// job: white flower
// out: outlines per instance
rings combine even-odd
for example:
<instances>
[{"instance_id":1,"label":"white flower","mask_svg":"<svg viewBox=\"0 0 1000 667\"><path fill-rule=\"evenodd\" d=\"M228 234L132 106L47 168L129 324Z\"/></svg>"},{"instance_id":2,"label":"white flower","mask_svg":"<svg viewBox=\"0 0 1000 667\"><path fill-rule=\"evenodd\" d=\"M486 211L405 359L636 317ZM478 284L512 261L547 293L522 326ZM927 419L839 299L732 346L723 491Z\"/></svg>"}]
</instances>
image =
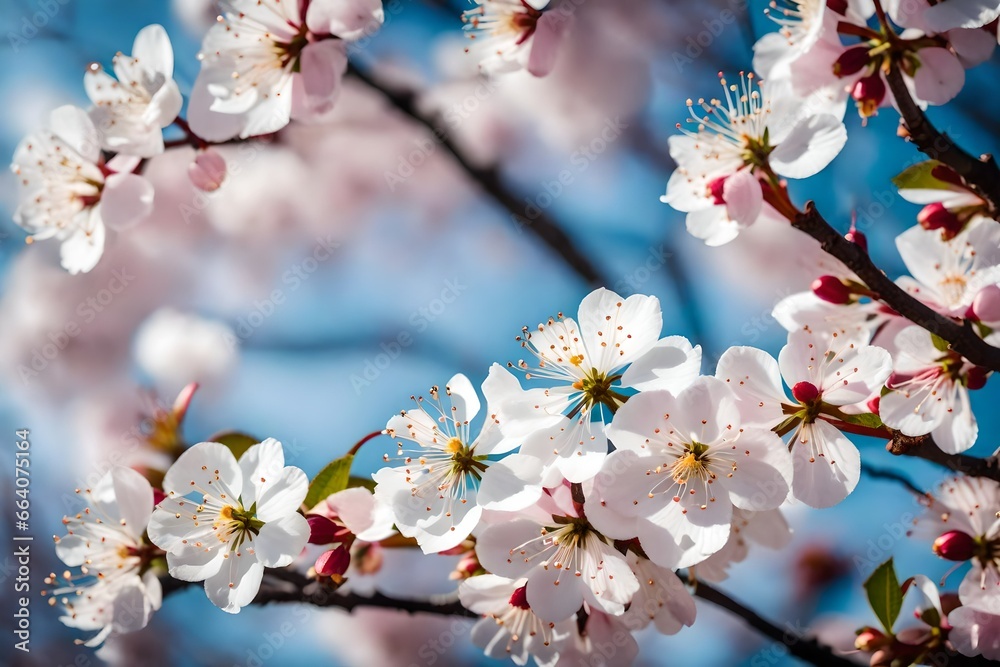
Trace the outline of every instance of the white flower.
<instances>
[{"instance_id":1,"label":"white flower","mask_svg":"<svg viewBox=\"0 0 1000 667\"><path fill-rule=\"evenodd\" d=\"M151 376L166 394L173 393L192 381L204 383L224 377L238 363L238 351L231 341L236 341L236 336L227 325L192 314L182 313L170 308L161 308L150 315L141 325L136 334L135 345L135 359L140 368Z\"/></svg>"},{"instance_id":2,"label":"white flower","mask_svg":"<svg viewBox=\"0 0 1000 667\"><path fill-rule=\"evenodd\" d=\"M765 427L742 425L735 397L723 381L704 376L675 396L667 391L645 391L632 397L617 413L607 432L618 450L609 455L587 498L586 513L597 529L612 539L627 540L637 536L646 554L659 566L673 568L693 566L724 546L729 537L734 506L756 511L776 508L786 500L791 482L792 460L779 437Z\"/></svg>"},{"instance_id":3,"label":"white flower","mask_svg":"<svg viewBox=\"0 0 1000 667\"><path fill-rule=\"evenodd\" d=\"M170 576L186 581L205 581L206 594L215 605L230 613L237 613L256 597L265 567L282 567L288 565L298 556L310 536L308 523L298 510L308 491L308 479L301 469L285 465L281 443L272 438L249 448L237 461L230 449L219 443L205 442L193 446L182 454L165 475L163 489L167 496L154 511L148 528L149 540L166 551Z\"/></svg>"},{"instance_id":4,"label":"white flower","mask_svg":"<svg viewBox=\"0 0 1000 667\"><path fill-rule=\"evenodd\" d=\"M638 656L639 646L635 637L622 618L585 605L586 619L575 625L575 632L560 646L560 665L585 665L589 667L627 667L632 664Z\"/></svg>"},{"instance_id":5,"label":"white flower","mask_svg":"<svg viewBox=\"0 0 1000 667\"><path fill-rule=\"evenodd\" d=\"M914 534L935 541L935 552L949 560L960 562L967 560L972 561L972 568L966 573L959 591L964 604L987 608L989 600L995 601L994 612L1000 613L1000 519L996 516L1000 505L1000 484L987 478L962 476L946 480L934 494L930 495L926 510L915 522ZM950 549L938 539L944 536L964 538L959 549Z\"/></svg>"},{"instance_id":6,"label":"white flower","mask_svg":"<svg viewBox=\"0 0 1000 667\"><path fill-rule=\"evenodd\" d=\"M147 480L133 469L116 466L103 475L94 488L83 491L89 505L75 516L62 519L68 534L61 538L55 537L57 555L68 566L81 568L80 576L74 578L69 572L65 573L66 585L48 592L51 604L61 603L66 611L60 620L68 626L86 630L99 630L98 634L86 642L86 646L98 646L110 635L132 632L145 627L153 611L160 609L162 593L158 578L150 568L150 546L142 540L153 509L153 491ZM53 574L45 580L49 585L57 582Z\"/></svg>"},{"instance_id":7,"label":"white flower","mask_svg":"<svg viewBox=\"0 0 1000 667\"><path fill-rule=\"evenodd\" d=\"M730 537L725 546L702 562L692 568L697 579L713 582L724 581L729 575L728 569L732 565L744 561L748 555L751 542L775 550L784 548L791 540L792 532L781 510L777 509L760 512L753 512L734 508Z\"/></svg>"},{"instance_id":8,"label":"white flower","mask_svg":"<svg viewBox=\"0 0 1000 667\"><path fill-rule=\"evenodd\" d=\"M881 397L879 411L883 423L909 436L918 436L930 433L938 447L948 453L959 453L969 448L975 443L978 433L978 425L970 404L969 389L981 387L986 378L982 370L955 353L939 347L930 333L918 326L911 326L902 330L896 337L894 344L896 352L894 372L887 385L893 390Z\"/></svg>"},{"instance_id":9,"label":"white flower","mask_svg":"<svg viewBox=\"0 0 1000 667\"><path fill-rule=\"evenodd\" d=\"M551 667L559 661L559 645L574 632L575 620L568 619L555 623L544 621L535 615L527 601L526 590L527 579L514 580L490 574L471 577L463 581L459 588L459 598L465 607L484 616L471 630L472 642L484 649L486 655L495 659L511 659L516 665L526 665L532 656L539 667Z\"/></svg>"},{"instance_id":10,"label":"white flower","mask_svg":"<svg viewBox=\"0 0 1000 667\"><path fill-rule=\"evenodd\" d=\"M88 272L96 265L103 253L105 241L105 225L115 228L125 227L146 217L152 209L153 189L149 182L131 172L137 163L117 158L106 164L102 161L99 134L85 111L71 106L62 106L51 112L48 130L29 135L18 144L11 169L18 178L20 201L13 220L30 233L29 242L53 238L61 242L60 254L62 266L71 273Z\"/></svg>"},{"instance_id":11,"label":"white flower","mask_svg":"<svg viewBox=\"0 0 1000 667\"><path fill-rule=\"evenodd\" d=\"M529 381L537 380L545 386L521 390L515 386L501 397L499 403L510 418L501 426L507 437L524 439L523 453L529 453L541 459L546 469L545 486L553 486L562 476L572 482L584 481L595 475L608 451L602 430L590 422L594 412L603 423L606 413L614 413L627 397L621 390L628 388L639 390L655 389L680 390L697 377L701 361L701 347L693 347L684 337L672 336L658 340L663 324L658 298L638 294L625 298L603 287L590 293L581 303L577 320L560 316L538 326L534 332L524 328L520 344L538 360L535 366L521 359L517 365Z\"/></svg>"},{"instance_id":12,"label":"white flower","mask_svg":"<svg viewBox=\"0 0 1000 667\"><path fill-rule=\"evenodd\" d=\"M480 411L480 400L466 376L458 373L443 389L450 405L444 406L438 386L431 389L429 402L422 397L414 398L418 409L405 411L389 420L385 431L390 437L406 439L417 445L416 449L406 449L402 441L397 443L403 466L383 468L374 474L376 499L392 507L397 527L402 534L416 539L426 554L450 549L465 540L478 523L484 508L514 511L535 503L541 493L541 463L533 457L518 454L493 462L487 460L488 455L510 452L518 443L504 437L501 431L504 416L492 407L478 435L473 439L470 423ZM495 364L482 388L490 406L496 405L492 395L506 383L517 381Z\"/></svg>"},{"instance_id":13,"label":"white flower","mask_svg":"<svg viewBox=\"0 0 1000 667\"><path fill-rule=\"evenodd\" d=\"M917 298L941 313L963 318L978 292L988 285L1000 282L1000 227L995 224L973 224L950 240L944 240L940 234L917 226L909 229L896 238L897 248L912 277L902 277L896 282Z\"/></svg>"},{"instance_id":14,"label":"white flower","mask_svg":"<svg viewBox=\"0 0 1000 667\"><path fill-rule=\"evenodd\" d=\"M907 27L918 28L925 31L941 33L958 28L970 29L984 26L997 19L1000 14L1000 4L994 0L950 0L932 3L919 0L910 0L906 2L899 0L885 0L884 4L888 14L897 24Z\"/></svg>"},{"instance_id":15,"label":"white flower","mask_svg":"<svg viewBox=\"0 0 1000 667\"><path fill-rule=\"evenodd\" d=\"M201 51L202 69L192 93L189 122L197 135L210 141L223 141L238 135L243 138L276 132L292 119L309 120L323 116L330 111L341 90L341 80L347 66L346 40L356 39L380 26L384 16L380 0L314 0L309 3L304 18L299 10L303 3L276 0L222 0L220 20L205 37Z\"/></svg>"},{"instance_id":16,"label":"white flower","mask_svg":"<svg viewBox=\"0 0 1000 667\"><path fill-rule=\"evenodd\" d=\"M631 552L627 557L640 585L622 619L623 623L631 629L641 629L652 623L661 634L674 635L684 627L693 625L696 614L696 608L694 600L675 573Z\"/></svg>"},{"instance_id":17,"label":"white flower","mask_svg":"<svg viewBox=\"0 0 1000 667\"><path fill-rule=\"evenodd\" d=\"M785 82L773 83L769 80L758 86L751 74L741 75L739 85L730 84L720 76L724 99L689 101L690 122L697 126L695 131L685 130L669 139L670 153L679 166L670 178L662 201L687 214L687 230L711 246L722 245L734 239L742 229L754 223L763 212L764 194L760 180L767 165L778 175L788 178L806 178L820 172L838 155L846 141L846 130L840 119L827 113L814 113L797 101Z\"/></svg>"},{"instance_id":18,"label":"white flower","mask_svg":"<svg viewBox=\"0 0 1000 667\"><path fill-rule=\"evenodd\" d=\"M854 490L860 476L860 453L848 438L820 414L824 405L838 408L864 402L877 394L892 371L891 358L884 349L866 344L867 332L837 330L828 332L806 328L790 333L777 361L764 351L749 347L733 347L725 352L718 363L716 377L726 381L738 399L745 423L757 424L770 429L783 425L792 429L791 445L794 467L792 493L795 498L813 507L828 507L841 501ZM792 398L787 398L781 380L792 389Z\"/></svg>"},{"instance_id":19,"label":"white flower","mask_svg":"<svg viewBox=\"0 0 1000 667\"><path fill-rule=\"evenodd\" d=\"M91 65L83 80L87 94L95 106L89 113L99 131L102 147L108 150L145 158L161 154L164 149L162 129L173 123L182 107L183 99L173 78L173 51L168 37L162 26L153 24L144 28L136 35L131 57L118 52L113 59L113 67L117 80L109 75L96 63Z\"/></svg>"},{"instance_id":20,"label":"white flower","mask_svg":"<svg viewBox=\"0 0 1000 667\"><path fill-rule=\"evenodd\" d=\"M960 653L967 656L975 656L980 655L991 660L1000 660L1000 613L995 613L972 606L963 605L953 610L948 616L948 622L952 627L948 634L948 639L952 646Z\"/></svg>"},{"instance_id":21,"label":"white flower","mask_svg":"<svg viewBox=\"0 0 1000 667\"><path fill-rule=\"evenodd\" d=\"M462 18L469 36L474 45L465 50L478 56L482 71L492 74L504 73L523 69L538 77L546 76L554 66L560 45L569 19L555 11L545 11L550 0L475 0L477 7L466 11Z\"/></svg>"},{"instance_id":22,"label":"white flower","mask_svg":"<svg viewBox=\"0 0 1000 667\"><path fill-rule=\"evenodd\" d=\"M476 554L483 567L491 573L512 579L526 579L526 603L539 618L553 623L570 618L585 602L610 614L620 615L639 588L639 583L628 562L586 518L559 509L551 497L545 496L534 510L545 506L546 510L527 513L522 517L489 525L477 538Z\"/></svg>"}]
</instances>

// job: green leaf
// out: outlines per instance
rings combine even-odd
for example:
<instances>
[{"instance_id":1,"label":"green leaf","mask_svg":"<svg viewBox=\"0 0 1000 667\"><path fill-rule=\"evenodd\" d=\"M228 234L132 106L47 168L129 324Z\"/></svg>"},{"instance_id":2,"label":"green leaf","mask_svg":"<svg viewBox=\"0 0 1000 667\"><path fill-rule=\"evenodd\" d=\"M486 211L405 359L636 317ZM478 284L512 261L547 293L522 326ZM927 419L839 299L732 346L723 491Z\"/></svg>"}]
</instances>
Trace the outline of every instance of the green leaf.
<instances>
[{"instance_id":1,"label":"green leaf","mask_svg":"<svg viewBox=\"0 0 1000 667\"><path fill-rule=\"evenodd\" d=\"M236 431L225 431L216 434L210 437L208 441L217 442L224 445L230 449L237 460L252 446L259 443L260 440L248 434Z\"/></svg>"},{"instance_id":2,"label":"green leaf","mask_svg":"<svg viewBox=\"0 0 1000 667\"><path fill-rule=\"evenodd\" d=\"M354 456L350 453L343 457L336 459L325 466L311 482L304 503L307 508L312 508L330 495L348 487L350 480L350 471Z\"/></svg>"},{"instance_id":3,"label":"green leaf","mask_svg":"<svg viewBox=\"0 0 1000 667\"><path fill-rule=\"evenodd\" d=\"M921 189L944 190L954 190L955 186L934 176L932 171L943 164L938 161L934 160L928 160L909 167L891 180L899 189Z\"/></svg>"},{"instance_id":4,"label":"green leaf","mask_svg":"<svg viewBox=\"0 0 1000 667\"><path fill-rule=\"evenodd\" d=\"M364 477L354 476L350 476L348 481L347 488L363 487L373 492L376 485L373 479Z\"/></svg>"},{"instance_id":5,"label":"green leaf","mask_svg":"<svg viewBox=\"0 0 1000 667\"><path fill-rule=\"evenodd\" d=\"M948 342L939 336L932 333L931 335L933 344L936 349L942 352L946 352L949 351L950 346Z\"/></svg>"},{"instance_id":6,"label":"green leaf","mask_svg":"<svg viewBox=\"0 0 1000 667\"><path fill-rule=\"evenodd\" d=\"M902 606L903 594L893 564L893 558L877 567L870 577L865 581L864 586L871 606L876 616L881 623L887 634L892 634L892 628L899 615Z\"/></svg>"},{"instance_id":7,"label":"green leaf","mask_svg":"<svg viewBox=\"0 0 1000 667\"><path fill-rule=\"evenodd\" d=\"M879 416L873 413L865 413L861 414L842 414L841 416L844 421L853 424L871 428L882 428L884 425Z\"/></svg>"}]
</instances>

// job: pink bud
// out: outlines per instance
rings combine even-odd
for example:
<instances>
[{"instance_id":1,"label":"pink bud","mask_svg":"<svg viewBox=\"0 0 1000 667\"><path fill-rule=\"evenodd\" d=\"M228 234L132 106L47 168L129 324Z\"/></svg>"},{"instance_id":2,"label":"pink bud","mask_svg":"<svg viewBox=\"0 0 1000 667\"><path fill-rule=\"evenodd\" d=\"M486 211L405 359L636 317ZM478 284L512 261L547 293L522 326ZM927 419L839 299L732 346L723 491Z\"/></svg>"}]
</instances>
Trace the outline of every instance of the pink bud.
<instances>
[{"instance_id":1,"label":"pink bud","mask_svg":"<svg viewBox=\"0 0 1000 667\"><path fill-rule=\"evenodd\" d=\"M942 164L938 164L933 167L930 174L937 180L967 189L968 187L962 177L949 166Z\"/></svg>"},{"instance_id":2,"label":"pink bud","mask_svg":"<svg viewBox=\"0 0 1000 667\"><path fill-rule=\"evenodd\" d=\"M865 118L875 115L886 95L886 85L878 71L873 74L859 79L852 88L851 93L852 97L856 102L860 115Z\"/></svg>"},{"instance_id":3,"label":"pink bud","mask_svg":"<svg viewBox=\"0 0 1000 667\"><path fill-rule=\"evenodd\" d=\"M165 493L160 489L153 487L153 503L154 507L156 506L167 497Z\"/></svg>"},{"instance_id":4,"label":"pink bud","mask_svg":"<svg viewBox=\"0 0 1000 667\"><path fill-rule=\"evenodd\" d=\"M963 224L957 215L948 209L940 202L935 202L925 206L917 215L917 220L924 229L931 230L941 229L949 238L961 231Z\"/></svg>"},{"instance_id":5,"label":"pink bud","mask_svg":"<svg viewBox=\"0 0 1000 667\"><path fill-rule=\"evenodd\" d=\"M530 609L526 596L526 586L521 586L514 591L510 599L509 604L514 607L521 609Z\"/></svg>"},{"instance_id":6,"label":"pink bud","mask_svg":"<svg viewBox=\"0 0 1000 667\"><path fill-rule=\"evenodd\" d=\"M870 60L867 46L857 46L846 49L837 59L833 65L833 74L839 77L849 76L858 73L868 64Z\"/></svg>"},{"instance_id":7,"label":"pink bud","mask_svg":"<svg viewBox=\"0 0 1000 667\"><path fill-rule=\"evenodd\" d=\"M875 396L867 402L867 406L869 410L872 414L878 415L880 406L880 396Z\"/></svg>"},{"instance_id":8,"label":"pink bud","mask_svg":"<svg viewBox=\"0 0 1000 667\"><path fill-rule=\"evenodd\" d=\"M963 562L969 560L973 557L975 550L975 542L973 537L961 531L953 530L945 533L938 537L934 542L932 548L935 554L944 559Z\"/></svg>"},{"instance_id":9,"label":"pink bud","mask_svg":"<svg viewBox=\"0 0 1000 667\"><path fill-rule=\"evenodd\" d=\"M983 288L976 296L973 301L971 308L971 312L978 321L987 322L1000 322L1000 285L993 284Z\"/></svg>"},{"instance_id":10,"label":"pink bud","mask_svg":"<svg viewBox=\"0 0 1000 667\"><path fill-rule=\"evenodd\" d=\"M329 544L341 540L345 535L345 530L340 526L330 519L324 516L315 514L311 514L306 517L310 528L310 532L309 543L316 544Z\"/></svg>"},{"instance_id":11,"label":"pink bud","mask_svg":"<svg viewBox=\"0 0 1000 667\"><path fill-rule=\"evenodd\" d=\"M886 638L884 634L875 628L865 627L856 635L855 648L862 651L871 652L881 646L886 645Z\"/></svg>"},{"instance_id":12,"label":"pink bud","mask_svg":"<svg viewBox=\"0 0 1000 667\"><path fill-rule=\"evenodd\" d=\"M850 289L843 281L836 277L831 275L825 275L815 279L811 285L812 292L819 298L830 303L842 305L850 303L852 294Z\"/></svg>"},{"instance_id":13,"label":"pink bud","mask_svg":"<svg viewBox=\"0 0 1000 667\"><path fill-rule=\"evenodd\" d=\"M227 169L225 160L218 152L210 148L198 151L194 161L188 166L188 175L193 185L200 190L207 192L213 192L221 186L226 177Z\"/></svg>"},{"instance_id":14,"label":"pink bud","mask_svg":"<svg viewBox=\"0 0 1000 667\"><path fill-rule=\"evenodd\" d=\"M868 244L866 236L864 233L857 229L852 225L851 229L845 234L845 239L852 243L859 246L863 251L868 252Z\"/></svg>"},{"instance_id":15,"label":"pink bud","mask_svg":"<svg viewBox=\"0 0 1000 667\"><path fill-rule=\"evenodd\" d=\"M803 381L795 384L792 388L792 396L801 403L806 405L814 403L820 397L820 390L812 383Z\"/></svg>"},{"instance_id":16,"label":"pink bud","mask_svg":"<svg viewBox=\"0 0 1000 667\"><path fill-rule=\"evenodd\" d=\"M965 379L966 385L969 390L977 390L984 387L991 371L979 366L974 366L966 372Z\"/></svg>"},{"instance_id":17,"label":"pink bud","mask_svg":"<svg viewBox=\"0 0 1000 667\"><path fill-rule=\"evenodd\" d=\"M843 16L846 15L849 5L848 0L827 0L826 4L828 8L834 12Z\"/></svg>"},{"instance_id":18,"label":"pink bud","mask_svg":"<svg viewBox=\"0 0 1000 667\"><path fill-rule=\"evenodd\" d=\"M336 548L325 552L316 559L315 568L317 574L328 577L336 575L341 576L345 573L350 565L350 554L347 548L340 546Z\"/></svg>"},{"instance_id":19,"label":"pink bud","mask_svg":"<svg viewBox=\"0 0 1000 667\"><path fill-rule=\"evenodd\" d=\"M723 197L724 187L726 179L725 177L719 177L708 183L708 188L709 192L713 198L715 205L723 205L726 203Z\"/></svg>"},{"instance_id":20,"label":"pink bud","mask_svg":"<svg viewBox=\"0 0 1000 667\"><path fill-rule=\"evenodd\" d=\"M183 388L176 398L172 408L175 418L179 423L183 421L195 393L199 387L199 383L195 382L189 384Z\"/></svg>"}]
</instances>

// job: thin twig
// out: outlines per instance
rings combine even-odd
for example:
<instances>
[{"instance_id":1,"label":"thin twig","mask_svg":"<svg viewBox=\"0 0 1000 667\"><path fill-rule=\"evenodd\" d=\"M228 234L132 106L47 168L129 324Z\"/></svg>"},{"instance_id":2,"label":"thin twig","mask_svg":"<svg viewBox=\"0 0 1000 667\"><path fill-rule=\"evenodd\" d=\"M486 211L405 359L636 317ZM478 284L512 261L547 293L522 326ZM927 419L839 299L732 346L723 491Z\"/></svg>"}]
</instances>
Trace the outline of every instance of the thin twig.
<instances>
[{"instance_id":1,"label":"thin twig","mask_svg":"<svg viewBox=\"0 0 1000 667\"><path fill-rule=\"evenodd\" d=\"M593 263L579 250L571 239L551 217L543 211L533 219L528 219L523 204L503 183L498 170L494 168L485 169L474 166L456 146L446 132L444 123L434 116L422 113L417 107L415 93L390 87L352 64L348 70L350 74L381 94L398 110L429 130L472 180L478 183L485 192L502 207L516 217L515 223L534 234L542 241L585 281L593 286L602 286L610 284Z\"/></svg>"},{"instance_id":2,"label":"thin twig","mask_svg":"<svg viewBox=\"0 0 1000 667\"><path fill-rule=\"evenodd\" d=\"M916 496L924 497L929 495L919 487L907 476L897 471L873 466L869 464L865 464L862 468L862 472L873 479L877 479L893 481L899 483Z\"/></svg>"}]
</instances>

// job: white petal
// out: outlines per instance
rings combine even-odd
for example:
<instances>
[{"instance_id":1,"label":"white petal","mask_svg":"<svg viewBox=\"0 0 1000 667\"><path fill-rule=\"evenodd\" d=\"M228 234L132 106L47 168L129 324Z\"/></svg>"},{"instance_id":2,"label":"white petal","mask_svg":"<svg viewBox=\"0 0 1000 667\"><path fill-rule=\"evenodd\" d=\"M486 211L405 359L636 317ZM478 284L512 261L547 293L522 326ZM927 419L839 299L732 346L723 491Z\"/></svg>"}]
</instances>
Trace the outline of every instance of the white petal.
<instances>
[{"instance_id":1,"label":"white petal","mask_svg":"<svg viewBox=\"0 0 1000 667\"><path fill-rule=\"evenodd\" d=\"M100 155L100 139L97 131L87 112L79 108L69 105L65 105L53 110L50 115L49 126L50 130L87 161L96 163Z\"/></svg>"},{"instance_id":2,"label":"white petal","mask_svg":"<svg viewBox=\"0 0 1000 667\"><path fill-rule=\"evenodd\" d=\"M88 272L94 268L103 254L105 243L105 225L101 222L98 209L93 209L91 213L89 227L78 226L60 245L60 256L61 266L71 274L84 273Z\"/></svg>"},{"instance_id":3,"label":"white petal","mask_svg":"<svg viewBox=\"0 0 1000 667\"><path fill-rule=\"evenodd\" d=\"M960 386L955 386L946 402L951 409L945 414L943 422L932 430L931 434L935 442L942 451L951 454L961 453L974 445L978 436L978 425L970 404L968 390Z\"/></svg>"},{"instance_id":4,"label":"white petal","mask_svg":"<svg viewBox=\"0 0 1000 667\"><path fill-rule=\"evenodd\" d=\"M583 606L584 596L584 586L571 572L551 566L547 568L537 567L529 574L525 592L532 611L543 621L558 622L569 618Z\"/></svg>"},{"instance_id":5,"label":"white petal","mask_svg":"<svg viewBox=\"0 0 1000 667\"><path fill-rule=\"evenodd\" d=\"M541 527L533 521L522 519L515 520L489 526L477 539L476 552L479 561L487 571L505 577L516 578L525 576L534 568L540 548Z\"/></svg>"},{"instance_id":6,"label":"white petal","mask_svg":"<svg viewBox=\"0 0 1000 667\"><path fill-rule=\"evenodd\" d=\"M800 120L767 158L775 172L785 177L798 179L807 178L814 175L826 167L840 152L846 143L847 135L846 128L839 118L828 114L820 114Z\"/></svg>"},{"instance_id":7,"label":"white petal","mask_svg":"<svg viewBox=\"0 0 1000 667\"><path fill-rule=\"evenodd\" d=\"M656 297L637 294L624 298L610 290L599 288L586 296L580 304L578 321L585 347L591 358L583 361L603 372L610 372L631 362L652 348L659 337L662 327L662 315L659 301Z\"/></svg>"},{"instance_id":8,"label":"white petal","mask_svg":"<svg viewBox=\"0 0 1000 667\"><path fill-rule=\"evenodd\" d=\"M499 610L505 610L514 589L524 584L522 579L517 581L490 574L485 574L463 580L459 586L459 598L463 606L476 613L484 614L495 613Z\"/></svg>"},{"instance_id":9,"label":"white petal","mask_svg":"<svg viewBox=\"0 0 1000 667\"><path fill-rule=\"evenodd\" d=\"M522 454L513 454L490 465L483 475L477 498L478 503L485 509L508 511L517 511L537 502L542 492L541 480L542 472L542 463L538 458Z\"/></svg>"},{"instance_id":10,"label":"white petal","mask_svg":"<svg viewBox=\"0 0 1000 667\"><path fill-rule=\"evenodd\" d=\"M839 503L854 490L860 477L860 453L847 437L834 426L822 420L818 420L811 425L802 429L793 443L794 474L792 493L796 499L814 508L825 508Z\"/></svg>"},{"instance_id":11,"label":"white petal","mask_svg":"<svg viewBox=\"0 0 1000 667\"><path fill-rule=\"evenodd\" d=\"M693 347L686 338L679 336L669 336L660 340L645 354L634 361L624 373L621 382L623 386L630 387L640 391L661 389L677 393L689 385L697 378L700 372L702 353L701 346Z\"/></svg>"},{"instance_id":12,"label":"white petal","mask_svg":"<svg viewBox=\"0 0 1000 667\"><path fill-rule=\"evenodd\" d=\"M744 169L739 171L725 181L723 188L723 197L729 219L744 227L752 225L759 217L763 204L763 195L760 183L748 170Z\"/></svg>"},{"instance_id":13,"label":"white petal","mask_svg":"<svg viewBox=\"0 0 1000 667\"><path fill-rule=\"evenodd\" d=\"M100 214L103 221L109 228L118 230L127 228L145 219L152 212L154 195L153 185L146 179L138 175L129 173L116 173L108 177L100 200Z\"/></svg>"},{"instance_id":14,"label":"white petal","mask_svg":"<svg viewBox=\"0 0 1000 667\"><path fill-rule=\"evenodd\" d=\"M143 475L133 469L115 465L111 472L119 515L128 531L136 538L141 538L146 528L153 510L153 491L150 484Z\"/></svg>"},{"instance_id":15,"label":"white petal","mask_svg":"<svg viewBox=\"0 0 1000 667\"><path fill-rule=\"evenodd\" d=\"M742 226L729 217L726 206L722 205L716 205L689 212L686 218L686 229L693 236L704 241L706 245L714 247L726 244L737 237Z\"/></svg>"},{"instance_id":16,"label":"white petal","mask_svg":"<svg viewBox=\"0 0 1000 667\"><path fill-rule=\"evenodd\" d=\"M738 459L731 477L720 480L729 492L734 505L742 510L760 511L774 509L783 503L788 495L792 480L792 460L785 445L777 435L763 427L743 427L741 433L734 443L737 450L744 452Z\"/></svg>"},{"instance_id":17,"label":"white petal","mask_svg":"<svg viewBox=\"0 0 1000 667\"><path fill-rule=\"evenodd\" d=\"M732 347L724 352L717 365L716 377L727 383L736 397L744 423L764 425L769 428L781 422L783 418L782 403L787 402L777 361L766 352L752 347Z\"/></svg>"},{"instance_id":18,"label":"white petal","mask_svg":"<svg viewBox=\"0 0 1000 667\"><path fill-rule=\"evenodd\" d=\"M965 70L958 58L945 48L935 47L919 49L918 56L920 64L913 78L914 92L919 99L933 105L943 105L952 99L961 91L965 81Z\"/></svg>"},{"instance_id":19,"label":"white petal","mask_svg":"<svg viewBox=\"0 0 1000 667\"><path fill-rule=\"evenodd\" d=\"M211 110L211 106L215 99L209 91L209 86L215 73L209 67L203 67L192 89L188 106L188 121L193 133L209 142L224 142L238 135L243 127L245 120L242 115L224 113Z\"/></svg>"},{"instance_id":20,"label":"white petal","mask_svg":"<svg viewBox=\"0 0 1000 667\"><path fill-rule=\"evenodd\" d=\"M555 65L561 44L569 26L570 21L564 16L557 12L546 12L537 20L535 31L531 38L530 53L526 67L527 71L535 77L543 77L549 74Z\"/></svg>"},{"instance_id":21,"label":"white petal","mask_svg":"<svg viewBox=\"0 0 1000 667\"><path fill-rule=\"evenodd\" d=\"M266 485L274 482L281 474L285 466L283 449L280 442L273 438L269 438L250 447L240 456L239 465L243 481L242 500L245 507L249 507L257 502Z\"/></svg>"},{"instance_id":22,"label":"white petal","mask_svg":"<svg viewBox=\"0 0 1000 667\"><path fill-rule=\"evenodd\" d=\"M306 14L306 24L312 32L320 34L332 34L345 40L352 41L373 33L378 30L384 20L384 13L381 0L313 0L309 4Z\"/></svg>"},{"instance_id":23,"label":"white petal","mask_svg":"<svg viewBox=\"0 0 1000 667\"><path fill-rule=\"evenodd\" d=\"M950 0L933 5L927 9L924 16L927 24L937 32L942 32L956 28L977 28L992 22L1000 15L1000 4L995 0Z\"/></svg>"},{"instance_id":24,"label":"white petal","mask_svg":"<svg viewBox=\"0 0 1000 667\"><path fill-rule=\"evenodd\" d=\"M265 567L283 567L289 565L297 558L308 541L310 533L309 525L305 517L297 513L292 513L274 520L266 521L253 541L253 546L260 561Z\"/></svg>"},{"instance_id":25,"label":"white petal","mask_svg":"<svg viewBox=\"0 0 1000 667\"><path fill-rule=\"evenodd\" d=\"M230 497L237 498L242 490L242 476L237 462L230 449L219 443L203 442L195 445L186 450L168 470L164 478L163 489L168 495L172 492L179 496L184 496L192 492L192 483L205 490L215 487L217 480L222 480L228 489Z\"/></svg>"},{"instance_id":26,"label":"white petal","mask_svg":"<svg viewBox=\"0 0 1000 667\"><path fill-rule=\"evenodd\" d=\"M148 72L154 74L162 74L167 80L172 78L174 63L173 50L168 36L162 25L152 24L141 29L135 38L131 55L138 61L138 65Z\"/></svg>"},{"instance_id":27,"label":"white petal","mask_svg":"<svg viewBox=\"0 0 1000 667\"><path fill-rule=\"evenodd\" d=\"M205 589L210 601L224 611L231 613L238 613L242 607L249 605L256 596L262 579L264 567L252 554L245 550L231 553L219 572L205 580Z\"/></svg>"}]
</instances>

